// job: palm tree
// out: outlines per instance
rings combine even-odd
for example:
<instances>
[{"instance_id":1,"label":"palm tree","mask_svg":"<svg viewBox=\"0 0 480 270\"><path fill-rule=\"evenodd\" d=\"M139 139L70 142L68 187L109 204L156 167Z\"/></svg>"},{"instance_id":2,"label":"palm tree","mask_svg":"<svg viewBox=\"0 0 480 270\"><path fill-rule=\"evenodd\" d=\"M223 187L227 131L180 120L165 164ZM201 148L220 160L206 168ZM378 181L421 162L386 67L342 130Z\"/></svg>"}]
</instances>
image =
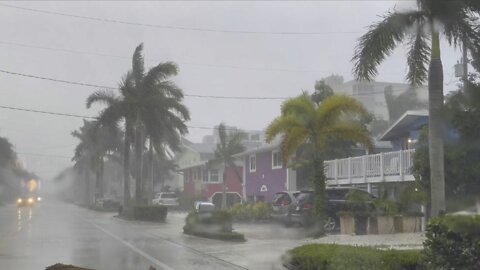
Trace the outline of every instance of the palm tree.
<instances>
[{"instance_id":1,"label":"palm tree","mask_svg":"<svg viewBox=\"0 0 480 270\"><path fill-rule=\"evenodd\" d=\"M95 186L96 187L95 194L95 199L103 197L103 175L105 158L114 152L118 152L121 144L120 133L115 127L98 127L97 121L84 121L84 125L78 130L73 131L71 135L81 140L75 149L75 153L73 159L77 163L76 167L81 169L87 174L89 169L94 172L96 177Z\"/></svg>"},{"instance_id":2,"label":"palm tree","mask_svg":"<svg viewBox=\"0 0 480 270\"><path fill-rule=\"evenodd\" d=\"M341 95L333 95L326 98L320 103L316 104L306 92L297 97L289 99L282 104L281 109L281 115L272 121L266 129L266 141L270 142L277 136L282 135L281 149L284 165L292 158L300 148L306 149L310 149L309 158L311 162L313 173L313 183L316 195L315 206L315 212L319 222L323 224L325 217L325 185L326 187L322 155L330 150L332 140L339 140L352 142L361 144L370 149L372 144L369 134L361 120L369 114L362 105L353 98Z\"/></svg>"},{"instance_id":3,"label":"palm tree","mask_svg":"<svg viewBox=\"0 0 480 270\"><path fill-rule=\"evenodd\" d=\"M221 163L223 166L223 173L222 180L223 187L222 194L222 201L221 208L223 209L227 207L227 201L226 192L227 188L226 183L226 174L227 168L232 168L239 179L242 179L236 168L234 155L241 152L245 150L245 146L243 145L242 140L245 139L245 133L238 131L233 131L228 133L225 124L221 123L218 127L219 143L218 143L214 153L214 159L210 160L209 165L210 166L215 163Z\"/></svg>"},{"instance_id":4,"label":"palm tree","mask_svg":"<svg viewBox=\"0 0 480 270\"><path fill-rule=\"evenodd\" d=\"M173 62L160 63L145 73L143 54L143 44L139 44L134 53L132 61L132 70L125 75L119 88L120 97L111 91L97 91L87 98L87 107L98 102L106 104L107 108L100 113L99 123L103 125L110 124L118 124L120 120L125 120L124 171L124 205L127 205L130 194L128 184L130 172L130 149L133 142L135 151L135 198L138 203L142 196L142 183L143 153L145 149L146 138L152 141L153 145L157 152L164 151L166 147L177 150L180 142L180 136L186 134L188 130L184 122L190 119L188 109L182 104L183 94L181 89L168 79L177 74L177 67Z\"/></svg>"},{"instance_id":5,"label":"palm tree","mask_svg":"<svg viewBox=\"0 0 480 270\"><path fill-rule=\"evenodd\" d=\"M480 50L480 33L479 29L480 1L476 0L417 0L417 9L403 12L394 11L387 13L383 20L371 26L368 32L360 38L353 58L354 64L354 73L359 80L371 80L377 73L377 66L388 56L399 43L408 41L409 49L407 57L408 71L406 78L414 86L418 86L428 80L429 102L429 150L431 177L431 215L436 216L445 210L444 158L443 137L445 132L442 111L444 98L443 91L443 70L440 51L440 34L443 34L449 44L456 47L460 44L464 44L466 48L476 55Z\"/></svg>"}]
</instances>

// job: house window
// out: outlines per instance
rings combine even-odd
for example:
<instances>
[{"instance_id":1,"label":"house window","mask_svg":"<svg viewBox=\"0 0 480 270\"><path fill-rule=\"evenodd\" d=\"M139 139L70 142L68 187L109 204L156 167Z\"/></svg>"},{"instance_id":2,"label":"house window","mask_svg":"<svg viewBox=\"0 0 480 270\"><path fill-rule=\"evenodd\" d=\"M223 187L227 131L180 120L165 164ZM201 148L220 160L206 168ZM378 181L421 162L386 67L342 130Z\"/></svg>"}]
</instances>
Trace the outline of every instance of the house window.
<instances>
[{"instance_id":1,"label":"house window","mask_svg":"<svg viewBox=\"0 0 480 270\"><path fill-rule=\"evenodd\" d=\"M213 170L213 169L209 171L209 182L213 182L215 183L219 182L219 174L218 170Z\"/></svg>"},{"instance_id":2,"label":"house window","mask_svg":"<svg viewBox=\"0 0 480 270\"><path fill-rule=\"evenodd\" d=\"M256 155L251 155L249 158L249 164L250 172L255 172L256 170Z\"/></svg>"},{"instance_id":3,"label":"house window","mask_svg":"<svg viewBox=\"0 0 480 270\"><path fill-rule=\"evenodd\" d=\"M275 169L282 168L282 162L281 158L280 151L273 151L272 154L272 169Z\"/></svg>"},{"instance_id":4,"label":"house window","mask_svg":"<svg viewBox=\"0 0 480 270\"><path fill-rule=\"evenodd\" d=\"M208 182L208 171L204 169L202 171L202 178L203 176L202 181L204 182Z\"/></svg>"}]
</instances>

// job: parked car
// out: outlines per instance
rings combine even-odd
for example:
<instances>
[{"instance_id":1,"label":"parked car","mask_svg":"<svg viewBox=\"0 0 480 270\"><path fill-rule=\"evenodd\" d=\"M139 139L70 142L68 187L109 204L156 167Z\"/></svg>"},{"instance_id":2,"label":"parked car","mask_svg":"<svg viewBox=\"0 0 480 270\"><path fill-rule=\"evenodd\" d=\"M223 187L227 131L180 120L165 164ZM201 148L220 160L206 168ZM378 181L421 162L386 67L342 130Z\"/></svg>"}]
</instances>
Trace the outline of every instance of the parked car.
<instances>
[{"instance_id":1,"label":"parked car","mask_svg":"<svg viewBox=\"0 0 480 270\"><path fill-rule=\"evenodd\" d=\"M179 206L178 197L174 192L160 192L162 193L157 193L152 201L152 204L155 205L161 205L171 207L177 207Z\"/></svg>"},{"instance_id":2,"label":"parked car","mask_svg":"<svg viewBox=\"0 0 480 270\"><path fill-rule=\"evenodd\" d=\"M352 208L362 210L372 209L375 196L368 192L360 189L348 187L349 188L330 188L326 189L326 206L325 206L327 217L325 221L324 228L328 232L338 229L339 223L339 219L337 215L338 212L343 211L351 210ZM302 191L298 196L294 204L292 205L290 215L292 223L298 223L305 226L313 224L314 212L315 195L313 191ZM354 192L367 199L365 202L349 202L347 199L348 194L350 194Z\"/></svg>"},{"instance_id":3,"label":"parked car","mask_svg":"<svg viewBox=\"0 0 480 270\"><path fill-rule=\"evenodd\" d=\"M283 222L286 225L290 225L291 223L290 213L292 212L292 207L296 199L300 193L300 191L284 191L282 192L278 192L276 193L272 202L272 210L271 217L276 220Z\"/></svg>"}]
</instances>

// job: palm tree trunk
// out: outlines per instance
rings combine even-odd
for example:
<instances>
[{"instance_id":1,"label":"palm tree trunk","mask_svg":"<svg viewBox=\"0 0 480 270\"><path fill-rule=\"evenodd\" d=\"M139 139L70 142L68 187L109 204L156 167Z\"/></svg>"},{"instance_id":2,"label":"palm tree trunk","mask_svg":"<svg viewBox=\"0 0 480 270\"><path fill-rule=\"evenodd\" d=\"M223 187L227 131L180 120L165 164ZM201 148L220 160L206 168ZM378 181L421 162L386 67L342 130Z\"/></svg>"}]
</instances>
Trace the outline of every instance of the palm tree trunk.
<instances>
[{"instance_id":1,"label":"palm tree trunk","mask_svg":"<svg viewBox=\"0 0 480 270\"><path fill-rule=\"evenodd\" d=\"M432 35L432 52L429 70L428 88L429 94L429 151L430 173L431 199L431 212L432 218L441 214L445 211L445 190L444 167L444 137L445 131L443 119L443 105L444 101L443 90L443 69L440 54L439 33L435 31Z\"/></svg>"},{"instance_id":2,"label":"palm tree trunk","mask_svg":"<svg viewBox=\"0 0 480 270\"><path fill-rule=\"evenodd\" d=\"M142 128L140 120L138 115L135 128L135 161L136 166L135 193L135 197L136 203L140 203L140 201L142 198L143 190L142 185L143 181L142 177L143 171L143 144L144 146L143 140L142 133Z\"/></svg>"},{"instance_id":3,"label":"palm tree trunk","mask_svg":"<svg viewBox=\"0 0 480 270\"><path fill-rule=\"evenodd\" d=\"M100 179L100 159L98 158L96 158L94 167L95 171L95 189L94 198L95 204L100 197L100 184L101 186Z\"/></svg>"},{"instance_id":4,"label":"palm tree trunk","mask_svg":"<svg viewBox=\"0 0 480 270\"><path fill-rule=\"evenodd\" d=\"M151 140L150 139L149 145L149 149L150 167L150 185L149 189L150 189L148 194L149 194L148 198L150 202L153 198L154 194L154 160L153 145Z\"/></svg>"},{"instance_id":5,"label":"palm tree trunk","mask_svg":"<svg viewBox=\"0 0 480 270\"><path fill-rule=\"evenodd\" d=\"M90 180L88 168L85 164L85 167L83 169L85 185L86 201L86 206L90 206Z\"/></svg>"},{"instance_id":6,"label":"palm tree trunk","mask_svg":"<svg viewBox=\"0 0 480 270\"><path fill-rule=\"evenodd\" d=\"M314 211L316 218L315 222L315 226L318 231L316 233L320 235L324 235L324 227L326 211L325 207L326 203L325 188L326 188L324 171L323 170L323 161L319 154L319 148L317 144L315 139L313 139L313 161L312 165L314 178L313 180L315 196L315 204Z\"/></svg>"},{"instance_id":7,"label":"palm tree trunk","mask_svg":"<svg viewBox=\"0 0 480 270\"><path fill-rule=\"evenodd\" d=\"M123 209L127 209L130 198L130 190L129 186L130 178L130 146L131 136L130 136L132 131L131 128L131 124L129 119L126 119L125 128L124 150L123 169L123 180L124 186L123 205Z\"/></svg>"},{"instance_id":8,"label":"palm tree trunk","mask_svg":"<svg viewBox=\"0 0 480 270\"><path fill-rule=\"evenodd\" d=\"M226 193L227 189L226 180L226 169L227 167L225 161L224 164L224 168L222 176L223 178L223 182L222 199L221 208L224 209L226 209L227 205L227 200Z\"/></svg>"},{"instance_id":9,"label":"palm tree trunk","mask_svg":"<svg viewBox=\"0 0 480 270\"><path fill-rule=\"evenodd\" d=\"M99 194L100 198L103 198L104 192L104 159L102 155L100 158L100 162L99 167L100 165L99 176L100 183L99 188Z\"/></svg>"}]
</instances>

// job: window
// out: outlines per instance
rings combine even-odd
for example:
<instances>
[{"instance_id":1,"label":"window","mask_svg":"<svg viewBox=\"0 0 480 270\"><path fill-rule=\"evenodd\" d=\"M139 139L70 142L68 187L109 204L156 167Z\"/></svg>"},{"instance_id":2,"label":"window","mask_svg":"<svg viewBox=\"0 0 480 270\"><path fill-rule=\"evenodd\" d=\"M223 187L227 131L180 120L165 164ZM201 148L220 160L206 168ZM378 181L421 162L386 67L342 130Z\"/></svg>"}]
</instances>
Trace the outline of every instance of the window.
<instances>
[{"instance_id":1,"label":"window","mask_svg":"<svg viewBox=\"0 0 480 270\"><path fill-rule=\"evenodd\" d=\"M249 164L250 172L255 172L256 170L256 155L251 155L249 158Z\"/></svg>"},{"instance_id":2,"label":"window","mask_svg":"<svg viewBox=\"0 0 480 270\"><path fill-rule=\"evenodd\" d=\"M208 182L208 171L204 169L202 169L202 181L204 182Z\"/></svg>"},{"instance_id":3,"label":"window","mask_svg":"<svg viewBox=\"0 0 480 270\"><path fill-rule=\"evenodd\" d=\"M218 170L210 170L209 173L209 182L219 182L219 174Z\"/></svg>"},{"instance_id":4,"label":"window","mask_svg":"<svg viewBox=\"0 0 480 270\"><path fill-rule=\"evenodd\" d=\"M282 168L282 162L281 158L280 151L273 151L272 154L272 169L277 169Z\"/></svg>"}]
</instances>

